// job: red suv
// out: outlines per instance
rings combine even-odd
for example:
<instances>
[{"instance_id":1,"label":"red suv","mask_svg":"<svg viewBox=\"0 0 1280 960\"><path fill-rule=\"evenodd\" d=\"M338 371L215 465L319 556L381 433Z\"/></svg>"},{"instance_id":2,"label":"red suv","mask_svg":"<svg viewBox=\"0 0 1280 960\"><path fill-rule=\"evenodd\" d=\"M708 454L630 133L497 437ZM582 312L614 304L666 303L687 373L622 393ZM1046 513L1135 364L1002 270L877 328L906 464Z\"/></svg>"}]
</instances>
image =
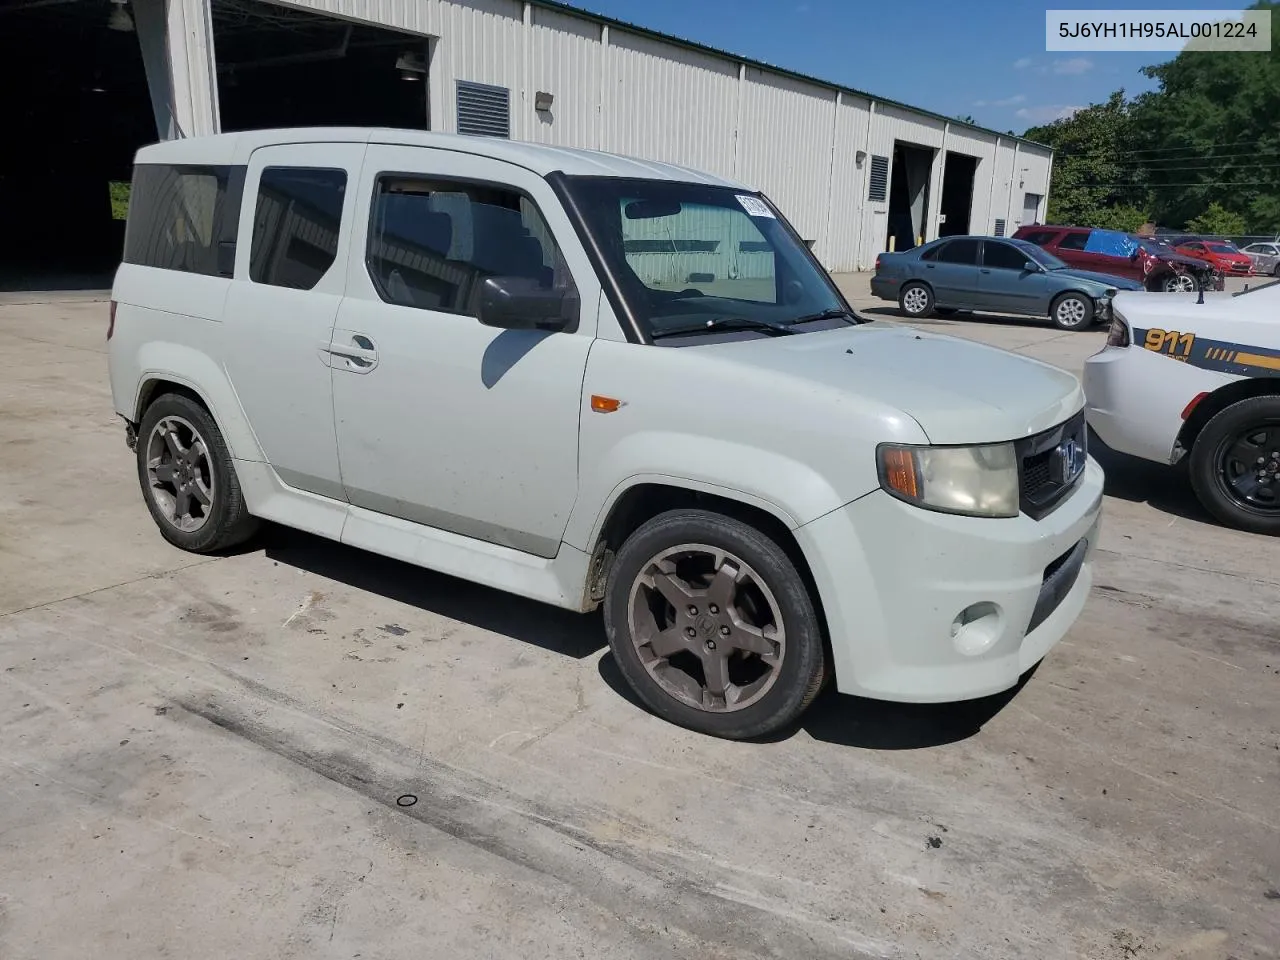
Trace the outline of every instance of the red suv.
<instances>
[{"instance_id":1,"label":"red suv","mask_svg":"<svg viewBox=\"0 0 1280 960\"><path fill-rule=\"evenodd\" d=\"M1072 267L1121 277L1141 282L1148 291L1189 292L1198 289L1223 289L1222 277L1212 264L1180 253L1159 238L1143 237L1118 231L1068 226L1030 225L1021 227L1014 234L1014 238L1028 241L1044 248Z\"/></svg>"}]
</instances>

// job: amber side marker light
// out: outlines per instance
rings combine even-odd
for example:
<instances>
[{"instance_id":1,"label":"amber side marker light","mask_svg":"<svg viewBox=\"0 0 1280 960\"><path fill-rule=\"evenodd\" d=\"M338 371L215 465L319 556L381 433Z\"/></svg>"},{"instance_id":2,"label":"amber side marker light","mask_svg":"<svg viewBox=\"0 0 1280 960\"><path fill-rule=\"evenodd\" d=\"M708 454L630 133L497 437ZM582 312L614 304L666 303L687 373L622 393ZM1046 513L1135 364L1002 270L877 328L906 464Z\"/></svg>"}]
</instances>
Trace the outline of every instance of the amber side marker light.
<instances>
[{"instance_id":1,"label":"amber side marker light","mask_svg":"<svg viewBox=\"0 0 1280 960\"><path fill-rule=\"evenodd\" d=\"M883 455L884 478L886 485L903 496L913 500L919 499L919 486L914 455L909 450L891 449L884 450Z\"/></svg>"},{"instance_id":2,"label":"amber side marker light","mask_svg":"<svg viewBox=\"0 0 1280 960\"><path fill-rule=\"evenodd\" d=\"M1201 392L1194 397L1187 405L1184 409L1181 415L1181 419L1185 421L1190 417L1200 402L1208 396L1208 392Z\"/></svg>"},{"instance_id":3,"label":"amber side marker light","mask_svg":"<svg viewBox=\"0 0 1280 960\"><path fill-rule=\"evenodd\" d=\"M623 405L619 399L600 395L591 395L591 408L593 412L602 413L611 413L616 411Z\"/></svg>"}]
</instances>

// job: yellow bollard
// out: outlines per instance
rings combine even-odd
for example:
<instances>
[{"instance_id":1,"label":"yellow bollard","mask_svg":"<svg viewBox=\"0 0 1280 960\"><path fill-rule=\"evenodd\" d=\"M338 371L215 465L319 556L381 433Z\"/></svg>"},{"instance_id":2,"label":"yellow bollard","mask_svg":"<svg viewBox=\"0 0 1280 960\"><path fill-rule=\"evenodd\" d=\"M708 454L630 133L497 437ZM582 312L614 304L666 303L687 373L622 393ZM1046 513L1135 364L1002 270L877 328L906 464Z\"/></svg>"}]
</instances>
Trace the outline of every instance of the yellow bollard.
<instances>
[{"instance_id":1,"label":"yellow bollard","mask_svg":"<svg viewBox=\"0 0 1280 960\"><path fill-rule=\"evenodd\" d=\"M889 239L888 252L895 252L896 248L896 236L892 236Z\"/></svg>"}]
</instances>

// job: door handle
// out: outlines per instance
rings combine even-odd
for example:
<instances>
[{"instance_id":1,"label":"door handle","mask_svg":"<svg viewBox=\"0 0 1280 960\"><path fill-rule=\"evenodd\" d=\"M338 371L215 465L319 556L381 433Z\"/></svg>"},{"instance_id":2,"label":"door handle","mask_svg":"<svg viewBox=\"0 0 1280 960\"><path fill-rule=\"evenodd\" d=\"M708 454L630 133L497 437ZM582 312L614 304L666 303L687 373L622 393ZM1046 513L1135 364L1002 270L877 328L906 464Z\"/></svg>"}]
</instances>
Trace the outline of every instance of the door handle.
<instances>
[{"instance_id":1,"label":"door handle","mask_svg":"<svg viewBox=\"0 0 1280 960\"><path fill-rule=\"evenodd\" d=\"M345 362L344 366L353 372L364 373L370 371L377 365L378 357L376 347L372 340L363 334L353 334L348 342L333 340L321 346L322 351L334 357L342 358Z\"/></svg>"},{"instance_id":2,"label":"door handle","mask_svg":"<svg viewBox=\"0 0 1280 960\"><path fill-rule=\"evenodd\" d=\"M990 274L991 270L988 268L980 268L980 272L984 274Z\"/></svg>"}]
</instances>

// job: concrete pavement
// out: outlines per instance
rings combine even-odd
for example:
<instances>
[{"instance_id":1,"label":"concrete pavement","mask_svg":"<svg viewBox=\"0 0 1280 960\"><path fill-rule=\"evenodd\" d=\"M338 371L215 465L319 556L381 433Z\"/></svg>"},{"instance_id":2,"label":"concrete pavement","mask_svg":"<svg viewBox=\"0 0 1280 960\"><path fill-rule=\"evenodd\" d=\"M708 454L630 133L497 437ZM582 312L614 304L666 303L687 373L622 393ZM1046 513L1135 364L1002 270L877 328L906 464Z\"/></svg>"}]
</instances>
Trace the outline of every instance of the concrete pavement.
<instances>
[{"instance_id":1,"label":"concrete pavement","mask_svg":"<svg viewBox=\"0 0 1280 960\"><path fill-rule=\"evenodd\" d=\"M1280 649L1275 542L1210 524L1177 473L1107 457L1109 495L1095 591L1077 627L1017 693L945 708L894 706L825 694L799 731L770 743L738 744L700 738L651 718L625 694L595 617L578 617L289 531L271 529L250 550L210 559L168 548L147 516L105 382L106 303L69 293L0 305L0 750L0 957L13 960L103 957L795 958L860 957L1219 960L1280 957ZM1102 333L1066 334L1028 322L974 320L929 325L1073 368L1101 345Z\"/></svg>"}]
</instances>

